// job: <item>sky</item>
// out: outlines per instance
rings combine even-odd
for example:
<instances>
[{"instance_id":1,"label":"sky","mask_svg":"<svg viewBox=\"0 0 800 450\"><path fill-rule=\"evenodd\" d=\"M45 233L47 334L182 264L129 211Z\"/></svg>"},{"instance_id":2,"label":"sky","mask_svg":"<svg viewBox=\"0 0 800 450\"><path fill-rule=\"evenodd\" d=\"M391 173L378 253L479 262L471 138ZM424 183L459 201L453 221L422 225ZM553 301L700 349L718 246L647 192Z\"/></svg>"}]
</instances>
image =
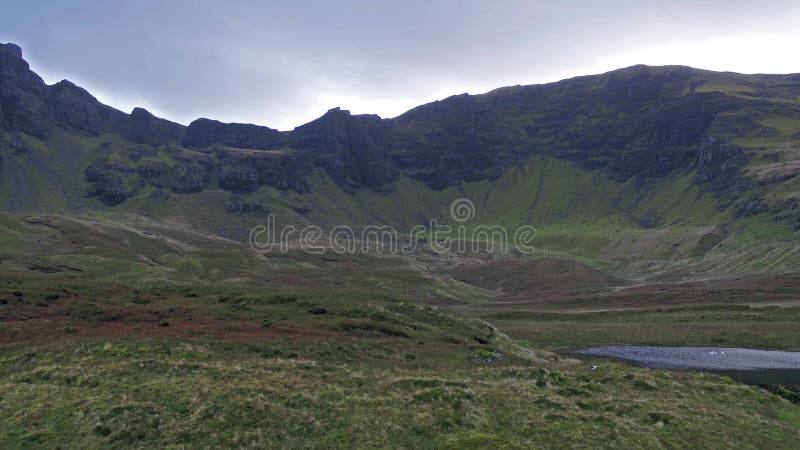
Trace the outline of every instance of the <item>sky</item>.
<instances>
[{"instance_id":1,"label":"sky","mask_svg":"<svg viewBox=\"0 0 800 450\"><path fill-rule=\"evenodd\" d=\"M745 73L800 73L800 1L679 0L667 1L576 1L448 0L206 1L0 0L0 42L17 42L30 66L50 84L66 78L85 88L103 102L126 112L139 105L162 117L186 124L199 117L259 124L289 131L335 107L392 118L417 105L460 93L482 93L501 86L547 82L639 64L675 64Z\"/></svg>"}]
</instances>

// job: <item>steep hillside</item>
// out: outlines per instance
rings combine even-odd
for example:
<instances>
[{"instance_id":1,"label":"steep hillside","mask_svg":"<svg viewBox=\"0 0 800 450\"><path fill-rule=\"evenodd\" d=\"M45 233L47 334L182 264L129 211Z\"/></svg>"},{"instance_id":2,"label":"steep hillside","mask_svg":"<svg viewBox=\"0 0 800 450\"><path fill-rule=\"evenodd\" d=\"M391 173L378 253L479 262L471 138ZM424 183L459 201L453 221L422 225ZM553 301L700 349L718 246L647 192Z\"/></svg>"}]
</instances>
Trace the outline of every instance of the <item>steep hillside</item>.
<instances>
[{"instance_id":1,"label":"steep hillside","mask_svg":"<svg viewBox=\"0 0 800 450\"><path fill-rule=\"evenodd\" d=\"M475 217L464 225L469 229L479 225L536 226L537 247L627 279L656 278L668 279L725 273L799 270L800 260L793 250L800 218L800 76L720 73L681 67L635 67L548 84L502 88L482 95L460 95L418 107L394 119L354 115L336 108L312 122L285 133L262 126L199 119L186 126L160 119L137 107L130 115L98 103L88 92L66 81L48 87L27 65L18 46L0 45L0 210L19 213L82 214L125 222L132 216L239 242L246 240L251 228L273 213L279 225L315 224L319 226L389 224L404 232L435 219L447 223L452 200L467 197L476 205Z\"/></svg>"},{"instance_id":2,"label":"steep hillside","mask_svg":"<svg viewBox=\"0 0 800 450\"><path fill-rule=\"evenodd\" d=\"M704 209L708 218L727 209L739 216L763 215L796 227L798 223L796 174L800 166L800 75L743 75L711 72L684 67L636 66L600 75L580 77L551 84L502 88L483 95L459 95L416 108L394 119L352 115L337 108L291 132L280 132L266 127L199 119L186 126L159 119L139 107L129 115L101 104L86 91L65 80L49 87L31 70L16 45L0 45L0 111L3 209L9 211L60 211L97 210L146 198L159 199L220 189L235 196L226 207L236 213L258 211L271 205L248 204L249 195L266 186L298 198L294 209L304 210L317 166L351 197L363 190L378 192L389 198L402 194L408 178L423 181L425 196L436 196L435 191L463 188L465 183L506 181L535 157L541 162L551 158L592 174L594 181L578 196L599 195L609 204L630 206L643 196L675 181L698 196L709 194L715 206ZM633 208L631 217L647 226L664 225L675 220L653 208ZM536 195L536 205L567 201L549 189ZM538 220L559 220L561 213L550 207ZM635 184L636 197L622 191ZM512 208L520 220L526 219L518 208ZM531 189L520 194L531 199Z\"/></svg>"}]
</instances>

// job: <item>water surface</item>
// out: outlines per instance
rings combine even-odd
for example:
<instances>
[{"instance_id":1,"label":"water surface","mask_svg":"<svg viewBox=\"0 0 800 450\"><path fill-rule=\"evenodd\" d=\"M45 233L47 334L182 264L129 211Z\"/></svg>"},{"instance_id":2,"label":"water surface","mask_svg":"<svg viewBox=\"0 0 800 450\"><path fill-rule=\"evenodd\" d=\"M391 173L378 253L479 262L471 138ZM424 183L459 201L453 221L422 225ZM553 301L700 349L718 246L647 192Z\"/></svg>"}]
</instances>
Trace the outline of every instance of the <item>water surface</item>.
<instances>
[{"instance_id":1,"label":"water surface","mask_svg":"<svg viewBox=\"0 0 800 450\"><path fill-rule=\"evenodd\" d=\"M728 376L740 382L755 385L800 387L800 352L776 351L739 348L700 347L620 346L602 346L587 348L576 352L578 355L609 358L627 361L643 366L652 368L686 370L700 370Z\"/></svg>"}]
</instances>

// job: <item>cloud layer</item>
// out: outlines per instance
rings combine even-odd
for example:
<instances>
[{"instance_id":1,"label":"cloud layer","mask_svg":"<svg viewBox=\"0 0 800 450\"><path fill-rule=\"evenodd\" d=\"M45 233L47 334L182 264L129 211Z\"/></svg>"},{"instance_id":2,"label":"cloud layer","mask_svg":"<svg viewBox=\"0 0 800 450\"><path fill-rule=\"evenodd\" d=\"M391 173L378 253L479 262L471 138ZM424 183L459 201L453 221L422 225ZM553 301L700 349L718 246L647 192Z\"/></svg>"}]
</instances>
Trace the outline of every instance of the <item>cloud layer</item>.
<instances>
[{"instance_id":1,"label":"cloud layer","mask_svg":"<svg viewBox=\"0 0 800 450\"><path fill-rule=\"evenodd\" d=\"M505 85L545 82L637 64L682 64L716 70L771 73L800 72L800 59L796 58L796 43L800 41L800 4L795 1L775 1L768 7L757 1L607 1L538 2L528 1L311 1L275 2L216 1L124 2L73 0L69 2L28 1L4 6L0 26L0 42L19 42L31 66L50 83L67 78L88 89L105 102L127 112L139 105L172 120L187 123L198 117L262 124L287 130L317 117L333 106L391 118L416 105L461 92L480 93Z\"/></svg>"}]
</instances>

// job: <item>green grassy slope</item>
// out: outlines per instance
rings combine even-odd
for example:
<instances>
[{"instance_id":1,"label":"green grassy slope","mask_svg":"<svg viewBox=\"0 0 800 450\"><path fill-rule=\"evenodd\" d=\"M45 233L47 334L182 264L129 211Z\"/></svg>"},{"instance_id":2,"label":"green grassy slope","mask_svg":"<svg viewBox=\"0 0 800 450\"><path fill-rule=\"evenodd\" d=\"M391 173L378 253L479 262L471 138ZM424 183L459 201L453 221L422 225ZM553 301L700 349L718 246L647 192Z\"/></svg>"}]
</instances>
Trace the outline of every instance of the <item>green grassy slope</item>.
<instances>
[{"instance_id":1,"label":"green grassy slope","mask_svg":"<svg viewBox=\"0 0 800 450\"><path fill-rule=\"evenodd\" d=\"M797 98L798 89L791 76L748 76L672 67L656 68L634 67L595 77L584 77L544 86L505 88L480 96L450 99L413 110L399 119L396 147L411 151L417 136L423 143L453 131L466 133L441 142L443 152L464 146L458 165L483 156L495 161L484 171L499 170L491 176L465 177L479 181L455 181L436 191L418 179L417 169L401 169L398 181L374 189L335 181L323 167L315 167L308 176L308 193L263 185L254 192L228 192L211 178L200 192L191 193L190 179L177 191L158 187L135 174L143 166L184 164L197 170L199 161L217 161L224 152L203 153L173 145L155 146L131 143L113 132L94 136L54 124L44 142L20 132L4 132L0 141L0 209L19 213L76 214L127 221L133 213L161 223L244 242L251 227L264 223L266 214L275 214L279 225L361 226L385 223L405 232L432 219L449 223L449 203L465 196L476 204L476 216L464 225L469 230L479 225L536 226L538 247L600 267L625 268L646 276L651 261L674 261L676 266L698 265L697 271L789 271L797 268L797 259L788 251L774 259L774 247L783 248L795 240L800 194ZM121 180L119 188L130 188L136 195L113 207L86 196L90 188L83 171L101 158L113 169L105 169ZM681 117L711 119L699 152L710 158L705 166L699 160L676 167L669 142L698 134L691 124L680 121ZM598 152L603 162L643 170L619 177L584 158ZM643 135L665 147L659 150L635 139L622 146L620 139L641 125ZM480 123L474 137L465 126L473 110ZM493 142L485 154L471 155L471 140L482 145ZM587 104L575 104L570 92L576 88ZM633 97L617 98L627 85L636 92ZM240 170L234 164L224 170Z\"/></svg>"},{"instance_id":2,"label":"green grassy slope","mask_svg":"<svg viewBox=\"0 0 800 450\"><path fill-rule=\"evenodd\" d=\"M0 266L0 395L0 446L34 448L180 447L435 448L550 448L571 447L576 441L589 448L694 447L791 448L800 436L800 409L781 397L716 376L648 370L610 362L593 371L587 364L522 347L489 324L445 309L411 303L356 287L293 287L182 283L182 273L164 270L178 285L155 279L145 286L121 273L116 277L67 269L51 273L16 268L5 259ZM406 294L420 281L411 279L391 289ZM306 279L313 285L315 271L307 269ZM4 219L5 231L20 227ZM215 259L221 267L230 261Z\"/></svg>"},{"instance_id":3,"label":"green grassy slope","mask_svg":"<svg viewBox=\"0 0 800 450\"><path fill-rule=\"evenodd\" d=\"M792 448L799 438L800 410L783 399L708 375L639 370L610 363L597 372L569 364L540 364L514 360L490 367L445 358L433 353L417 354L418 360L407 362L390 351L375 351L375 343L310 344L275 342L270 345L125 340L1 351L0 360L3 428L0 432L0 446L35 448L76 445L85 448L165 446L169 447L416 448L570 448L579 441L583 448L691 447L696 448Z\"/></svg>"},{"instance_id":4,"label":"green grassy slope","mask_svg":"<svg viewBox=\"0 0 800 450\"><path fill-rule=\"evenodd\" d=\"M319 168L310 175L311 192L303 194L264 186L251 194L242 194L242 201L263 206L263 211L236 214L228 209L232 194L218 188L191 194L170 193L166 196L154 195L155 189L149 185L125 203L109 208L83 194L88 187L79 168L101 155L132 165L171 160L189 150L165 148L158 150L127 144L119 136L77 137L62 130L43 143L26 137L27 151L3 157L3 208L30 212L83 213L96 217L115 217L124 222L132 214L168 224L245 242L251 227L265 223L266 213L276 215L278 226L315 224L329 230L337 225L363 226L388 223L403 232L436 218L441 223L453 223L449 216L449 203L458 198L468 198L476 204L476 217L464 224L468 231L479 225L502 225L512 230L519 225L534 225L538 231L536 246L546 246L551 253L577 258L594 265L616 264L621 260L661 260L694 258L704 271L713 270L712 263L730 259L732 251L744 252L752 258L736 258L734 265L717 266L726 270L792 270L798 266L796 257L759 262L772 246L796 240L796 232L785 222L775 221L768 210L740 215L739 206L704 190L695 182L697 175L693 170L642 183L637 181L617 182L602 175L556 158L534 157L521 166L511 168L496 180L465 183L436 192L415 179L401 178L389 192L366 189L345 190ZM761 196L775 202L786 201L794 195L793 180L763 186ZM754 159L747 176L762 177L776 170ZM716 244L727 239L725 254L703 259L707 252L722 250Z\"/></svg>"}]
</instances>

